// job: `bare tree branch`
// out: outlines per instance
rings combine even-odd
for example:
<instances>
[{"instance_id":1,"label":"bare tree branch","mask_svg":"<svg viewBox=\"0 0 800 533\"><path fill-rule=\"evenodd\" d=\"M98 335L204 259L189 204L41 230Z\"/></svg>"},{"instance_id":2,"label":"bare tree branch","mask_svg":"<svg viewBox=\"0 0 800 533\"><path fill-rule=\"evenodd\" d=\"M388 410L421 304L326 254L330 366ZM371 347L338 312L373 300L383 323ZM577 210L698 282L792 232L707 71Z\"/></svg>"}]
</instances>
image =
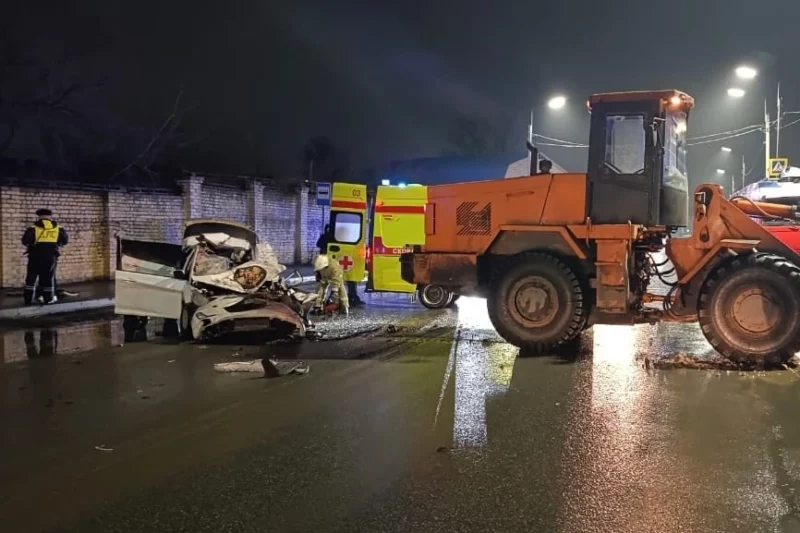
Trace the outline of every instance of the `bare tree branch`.
<instances>
[{"instance_id":1,"label":"bare tree branch","mask_svg":"<svg viewBox=\"0 0 800 533\"><path fill-rule=\"evenodd\" d=\"M150 140L144 149L127 165L109 178L109 182L124 174L139 163L144 158L150 153L153 148L162 136L179 116L180 108L180 104L184 92L181 88L176 98L170 115L165 120L155 134Z\"/></svg>"}]
</instances>

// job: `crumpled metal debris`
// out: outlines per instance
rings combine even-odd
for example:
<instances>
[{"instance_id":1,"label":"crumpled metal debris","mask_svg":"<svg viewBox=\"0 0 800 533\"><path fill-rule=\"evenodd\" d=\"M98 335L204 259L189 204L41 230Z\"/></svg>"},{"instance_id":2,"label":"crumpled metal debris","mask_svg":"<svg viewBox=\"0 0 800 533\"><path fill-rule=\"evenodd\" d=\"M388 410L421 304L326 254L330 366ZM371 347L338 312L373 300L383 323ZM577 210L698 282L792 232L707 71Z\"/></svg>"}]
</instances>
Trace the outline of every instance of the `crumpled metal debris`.
<instances>
[{"instance_id":1,"label":"crumpled metal debris","mask_svg":"<svg viewBox=\"0 0 800 533\"><path fill-rule=\"evenodd\" d=\"M215 364L214 367L217 372L228 373L236 373L241 372L262 374L268 378L280 377L290 374L306 374L310 371L310 367L305 363L301 361L281 361L266 358L261 360L239 361L220 363Z\"/></svg>"}]
</instances>

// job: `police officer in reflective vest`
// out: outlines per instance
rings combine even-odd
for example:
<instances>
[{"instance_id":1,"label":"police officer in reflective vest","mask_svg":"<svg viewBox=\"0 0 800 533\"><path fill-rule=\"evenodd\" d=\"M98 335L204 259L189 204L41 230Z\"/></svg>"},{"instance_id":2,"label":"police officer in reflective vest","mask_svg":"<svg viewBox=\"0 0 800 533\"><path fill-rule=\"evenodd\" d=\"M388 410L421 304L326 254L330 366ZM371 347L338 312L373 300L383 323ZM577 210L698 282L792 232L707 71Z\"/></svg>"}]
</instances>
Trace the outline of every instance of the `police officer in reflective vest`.
<instances>
[{"instance_id":1,"label":"police officer in reflective vest","mask_svg":"<svg viewBox=\"0 0 800 533\"><path fill-rule=\"evenodd\" d=\"M41 209L36 212L38 220L23 233L22 243L27 249L28 261L24 292L24 300L26 305L31 304L35 293L37 280L45 303L51 304L57 301L54 288L55 271L60 248L68 243L68 233L52 219L52 212L48 209Z\"/></svg>"}]
</instances>

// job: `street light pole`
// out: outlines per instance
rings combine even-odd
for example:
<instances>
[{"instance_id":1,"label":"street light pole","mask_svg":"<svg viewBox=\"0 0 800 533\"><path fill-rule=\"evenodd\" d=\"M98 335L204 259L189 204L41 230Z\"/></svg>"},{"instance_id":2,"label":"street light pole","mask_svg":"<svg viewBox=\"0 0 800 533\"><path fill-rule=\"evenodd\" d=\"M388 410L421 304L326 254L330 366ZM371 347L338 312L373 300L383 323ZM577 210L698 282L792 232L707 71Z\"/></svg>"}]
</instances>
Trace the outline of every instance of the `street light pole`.
<instances>
[{"instance_id":1,"label":"street light pole","mask_svg":"<svg viewBox=\"0 0 800 533\"><path fill-rule=\"evenodd\" d=\"M777 109L776 126L775 157L777 158L781 157L779 147L780 134L781 122L781 116L782 112L781 107L780 82L778 82L777 91Z\"/></svg>"},{"instance_id":2,"label":"street light pole","mask_svg":"<svg viewBox=\"0 0 800 533\"><path fill-rule=\"evenodd\" d=\"M539 154L538 148L536 147L534 131L534 108L531 108L530 113L530 121L528 131L528 136L527 147L530 153L530 157L529 170L531 176L538 172ZM547 107L553 110L560 110L567 104L567 98L562 95L557 95L550 98L547 102Z\"/></svg>"}]
</instances>

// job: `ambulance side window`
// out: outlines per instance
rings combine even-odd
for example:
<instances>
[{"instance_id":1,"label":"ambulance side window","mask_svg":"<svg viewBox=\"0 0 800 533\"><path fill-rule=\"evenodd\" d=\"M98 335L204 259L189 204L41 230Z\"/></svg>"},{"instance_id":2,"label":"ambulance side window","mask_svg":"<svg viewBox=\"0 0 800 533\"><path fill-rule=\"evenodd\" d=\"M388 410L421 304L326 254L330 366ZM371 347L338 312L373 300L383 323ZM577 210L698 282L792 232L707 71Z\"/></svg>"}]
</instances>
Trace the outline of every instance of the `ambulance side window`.
<instances>
[{"instance_id":1,"label":"ambulance side window","mask_svg":"<svg viewBox=\"0 0 800 533\"><path fill-rule=\"evenodd\" d=\"M334 229L334 240L339 243L346 244L356 244L361 241L362 223L362 215L357 213L337 212L334 216L333 231Z\"/></svg>"}]
</instances>

